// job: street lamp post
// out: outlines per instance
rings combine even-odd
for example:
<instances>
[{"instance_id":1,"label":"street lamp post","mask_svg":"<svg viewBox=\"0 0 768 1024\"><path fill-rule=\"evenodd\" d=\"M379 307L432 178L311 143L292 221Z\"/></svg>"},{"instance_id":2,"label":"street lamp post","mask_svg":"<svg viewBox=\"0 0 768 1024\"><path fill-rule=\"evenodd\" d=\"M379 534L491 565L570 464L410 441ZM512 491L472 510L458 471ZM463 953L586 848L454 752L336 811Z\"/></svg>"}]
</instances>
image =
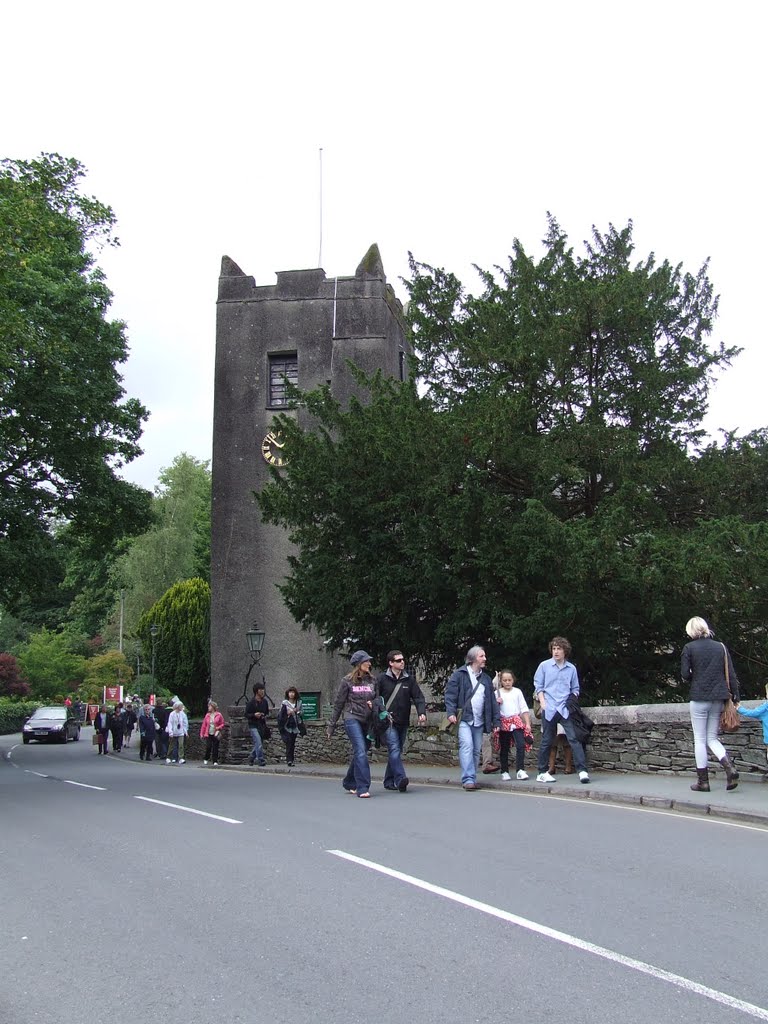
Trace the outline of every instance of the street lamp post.
<instances>
[{"instance_id":1,"label":"street lamp post","mask_svg":"<svg viewBox=\"0 0 768 1024\"><path fill-rule=\"evenodd\" d=\"M246 631L246 638L251 661L245 676L243 693L234 704L236 706L247 697L247 686L250 675L254 667L260 662L266 634L264 630L259 630L257 623L255 621L251 628Z\"/></svg>"},{"instance_id":2,"label":"street lamp post","mask_svg":"<svg viewBox=\"0 0 768 1024\"><path fill-rule=\"evenodd\" d=\"M150 627L150 632L152 648L151 657L151 670L152 686L153 694L155 691L155 677L156 655L156 649L157 639L160 629L154 622Z\"/></svg>"}]
</instances>

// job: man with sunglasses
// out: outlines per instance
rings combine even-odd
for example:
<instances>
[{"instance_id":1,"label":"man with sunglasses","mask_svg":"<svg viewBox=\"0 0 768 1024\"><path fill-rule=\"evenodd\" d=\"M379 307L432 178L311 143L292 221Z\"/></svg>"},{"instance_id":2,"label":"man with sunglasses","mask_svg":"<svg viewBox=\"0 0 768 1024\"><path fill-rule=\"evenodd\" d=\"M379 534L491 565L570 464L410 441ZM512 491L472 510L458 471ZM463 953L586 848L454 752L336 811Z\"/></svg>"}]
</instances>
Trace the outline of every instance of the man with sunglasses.
<instances>
[{"instance_id":1,"label":"man with sunglasses","mask_svg":"<svg viewBox=\"0 0 768 1024\"><path fill-rule=\"evenodd\" d=\"M378 691L392 717L392 724L389 729L388 750L388 757L384 780L384 789L406 792L409 782L402 764L402 753L406 745L412 703L416 709L420 726L426 724L426 703L423 693L414 676L406 670L404 655L400 650L392 650L387 655L388 669L379 675L377 681Z\"/></svg>"}]
</instances>

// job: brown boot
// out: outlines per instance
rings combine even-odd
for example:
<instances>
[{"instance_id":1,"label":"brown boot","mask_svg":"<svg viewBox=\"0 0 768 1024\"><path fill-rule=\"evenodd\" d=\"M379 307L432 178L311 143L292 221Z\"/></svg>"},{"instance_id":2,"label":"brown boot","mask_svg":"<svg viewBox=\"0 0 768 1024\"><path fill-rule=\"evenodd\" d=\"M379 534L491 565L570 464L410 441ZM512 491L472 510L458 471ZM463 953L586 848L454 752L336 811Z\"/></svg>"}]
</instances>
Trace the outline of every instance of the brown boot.
<instances>
[{"instance_id":1,"label":"brown boot","mask_svg":"<svg viewBox=\"0 0 768 1024\"><path fill-rule=\"evenodd\" d=\"M564 774L568 775L574 773L573 754L570 745L565 745L564 750Z\"/></svg>"},{"instance_id":2,"label":"brown boot","mask_svg":"<svg viewBox=\"0 0 768 1024\"><path fill-rule=\"evenodd\" d=\"M708 771L708 768L700 769L696 768L698 781L690 786L691 791L704 792L709 792L710 790Z\"/></svg>"},{"instance_id":3,"label":"brown boot","mask_svg":"<svg viewBox=\"0 0 768 1024\"><path fill-rule=\"evenodd\" d=\"M723 767L725 772L727 784L726 785L726 791L733 791L738 785L739 774L728 757L727 754L724 758L720 759L720 763Z\"/></svg>"}]
</instances>

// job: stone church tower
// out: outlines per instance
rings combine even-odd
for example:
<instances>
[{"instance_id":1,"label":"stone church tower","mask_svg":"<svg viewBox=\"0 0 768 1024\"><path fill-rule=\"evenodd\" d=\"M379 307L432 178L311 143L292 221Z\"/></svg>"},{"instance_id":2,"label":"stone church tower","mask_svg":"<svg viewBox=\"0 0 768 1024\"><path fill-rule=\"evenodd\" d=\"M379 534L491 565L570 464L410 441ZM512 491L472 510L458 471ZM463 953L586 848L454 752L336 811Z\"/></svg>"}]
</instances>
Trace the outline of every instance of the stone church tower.
<instances>
[{"instance_id":1,"label":"stone church tower","mask_svg":"<svg viewBox=\"0 0 768 1024\"><path fill-rule=\"evenodd\" d=\"M302 630L289 613L276 586L285 576L290 545L282 528L263 524L252 495L270 481L268 464L280 465L279 439L272 434L272 413L285 408L285 378L307 390L330 381L334 396L344 401L356 390L345 361L351 360L369 374L380 368L387 375L402 379L406 371L406 344L401 305L386 280L378 249L372 246L352 277L327 278L323 269L278 272L276 285L259 286L228 257L222 259L217 309L212 480L212 536L211 693L222 708L232 704L242 693L250 662L245 633L255 621L267 633L261 662L249 679L248 689L264 673L269 695L278 703L291 683L307 694L316 694L319 709L328 702L339 678L348 670L347 663L325 649L320 635Z\"/></svg>"}]
</instances>

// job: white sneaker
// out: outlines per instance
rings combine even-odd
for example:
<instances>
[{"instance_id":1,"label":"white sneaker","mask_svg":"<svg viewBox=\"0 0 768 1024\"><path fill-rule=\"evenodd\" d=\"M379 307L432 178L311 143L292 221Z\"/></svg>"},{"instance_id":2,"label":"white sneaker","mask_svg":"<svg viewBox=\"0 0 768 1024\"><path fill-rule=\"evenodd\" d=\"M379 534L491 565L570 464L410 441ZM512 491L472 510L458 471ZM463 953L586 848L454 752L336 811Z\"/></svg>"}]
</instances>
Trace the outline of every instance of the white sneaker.
<instances>
[{"instance_id":1,"label":"white sneaker","mask_svg":"<svg viewBox=\"0 0 768 1024\"><path fill-rule=\"evenodd\" d=\"M511 779L509 772L503 772L500 778L504 781L510 781Z\"/></svg>"},{"instance_id":2,"label":"white sneaker","mask_svg":"<svg viewBox=\"0 0 768 1024\"><path fill-rule=\"evenodd\" d=\"M180 760L179 758L179 764L183 764L185 763L185 759L181 758Z\"/></svg>"},{"instance_id":3,"label":"white sneaker","mask_svg":"<svg viewBox=\"0 0 768 1024\"><path fill-rule=\"evenodd\" d=\"M213 762L213 767L218 766L218 762Z\"/></svg>"},{"instance_id":4,"label":"white sneaker","mask_svg":"<svg viewBox=\"0 0 768 1024\"><path fill-rule=\"evenodd\" d=\"M590 780L589 774L585 771L579 771L579 777L581 784L589 784Z\"/></svg>"},{"instance_id":5,"label":"white sneaker","mask_svg":"<svg viewBox=\"0 0 768 1024\"><path fill-rule=\"evenodd\" d=\"M169 765L171 764L171 759L167 758L166 759L166 764Z\"/></svg>"},{"instance_id":6,"label":"white sneaker","mask_svg":"<svg viewBox=\"0 0 768 1024\"><path fill-rule=\"evenodd\" d=\"M204 760L203 763L204 765L208 765L208 761L206 760Z\"/></svg>"},{"instance_id":7,"label":"white sneaker","mask_svg":"<svg viewBox=\"0 0 768 1024\"><path fill-rule=\"evenodd\" d=\"M518 770L516 777L520 781L529 779L528 773L523 770Z\"/></svg>"},{"instance_id":8,"label":"white sneaker","mask_svg":"<svg viewBox=\"0 0 768 1024\"><path fill-rule=\"evenodd\" d=\"M551 775L547 770L543 772L538 774L536 780L538 782L547 783L551 783L556 781L556 776Z\"/></svg>"}]
</instances>

